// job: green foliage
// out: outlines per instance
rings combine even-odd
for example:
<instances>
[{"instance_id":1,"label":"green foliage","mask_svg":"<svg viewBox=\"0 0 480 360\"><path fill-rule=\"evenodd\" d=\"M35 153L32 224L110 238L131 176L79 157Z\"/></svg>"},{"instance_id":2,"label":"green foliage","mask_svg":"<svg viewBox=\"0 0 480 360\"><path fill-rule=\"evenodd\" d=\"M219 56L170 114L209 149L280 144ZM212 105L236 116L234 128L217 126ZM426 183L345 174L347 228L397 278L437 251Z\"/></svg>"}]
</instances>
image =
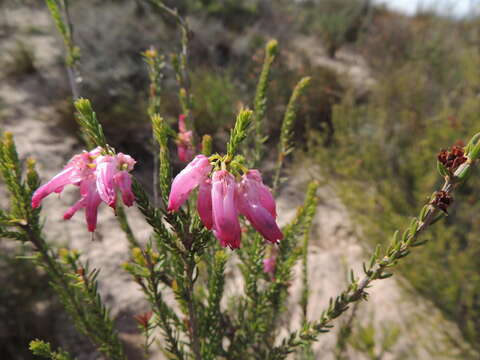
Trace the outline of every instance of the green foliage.
<instances>
[{"instance_id":1,"label":"green foliage","mask_svg":"<svg viewBox=\"0 0 480 360\"><path fill-rule=\"evenodd\" d=\"M80 60L80 49L74 44L73 37L73 32L71 23L69 22L68 13L68 6L69 0L45 0L56 27L62 38L64 42L67 52L66 62L68 66L74 66L76 62Z\"/></svg>"},{"instance_id":2,"label":"green foliage","mask_svg":"<svg viewBox=\"0 0 480 360\"><path fill-rule=\"evenodd\" d=\"M368 16L370 4L369 0L325 0L319 1L315 0L305 1L303 5L305 13L305 27L318 33L325 43L327 53L331 58L335 57L336 51L353 37L357 37L363 22Z\"/></svg>"},{"instance_id":3,"label":"green foliage","mask_svg":"<svg viewBox=\"0 0 480 360\"><path fill-rule=\"evenodd\" d=\"M365 326L357 325L353 335L350 339L350 343L353 348L366 355L368 359L375 360L383 358L386 353L390 353L395 345L398 341L400 336L400 328L393 323L382 323L380 335L377 334L373 322L369 322Z\"/></svg>"},{"instance_id":4,"label":"green foliage","mask_svg":"<svg viewBox=\"0 0 480 360\"><path fill-rule=\"evenodd\" d=\"M254 144L255 150L253 154L254 159L253 160L256 165L260 160L262 156L262 148L263 144L267 139L263 129L263 122L267 111L268 89L270 78L271 67L278 53L278 42L275 40L270 40L265 47L265 55L262 70L258 82L255 95L254 104L254 128L255 132L254 139Z\"/></svg>"},{"instance_id":5,"label":"green foliage","mask_svg":"<svg viewBox=\"0 0 480 360\"><path fill-rule=\"evenodd\" d=\"M282 123L279 147L279 152L274 181L274 189L276 189L280 180L280 173L286 156L292 152L293 148L292 141L294 124L297 116L298 101L300 96L301 96L312 79L309 77L304 77L298 82L293 91L286 109Z\"/></svg>"},{"instance_id":6,"label":"green foliage","mask_svg":"<svg viewBox=\"0 0 480 360\"><path fill-rule=\"evenodd\" d=\"M209 135L204 135L202 138L202 142L201 146L202 152L203 155L210 156L212 152L212 137Z\"/></svg>"},{"instance_id":7,"label":"green foliage","mask_svg":"<svg viewBox=\"0 0 480 360\"><path fill-rule=\"evenodd\" d=\"M107 151L111 150L108 145L101 125L98 120L89 100L82 98L77 100L76 100L74 104L77 111L76 118L78 124L82 135L83 136L88 147L91 149L97 146L101 147Z\"/></svg>"},{"instance_id":8,"label":"green foliage","mask_svg":"<svg viewBox=\"0 0 480 360\"><path fill-rule=\"evenodd\" d=\"M283 359L293 352L301 350L305 357L313 357L311 345L319 335L329 331L335 319L344 314L349 307L368 297L367 289L376 281L391 277L393 269L402 258L408 275L412 249L427 242L418 236L448 213L453 195L463 191L460 187L470 177L480 151L479 135L475 136L466 150L467 161L453 170L440 161L439 169L445 182L438 192L433 193L419 213L407 226L397 220L410 215L438 179L426 174L418 184L414 177L433 164L435 157L429 151L440 142L448 144L451 136L434 126L417 126L418 114L427 114L430 95L439 93L439 87L457 76L439 78L431 93L424 70L438 71L434 58L418 67L408 64L389 74L388 82L382 79L372 102L359 107L349 93L333 111L337 132L335 148L315 153L328 171L338 176L354 173L356 183L347 185L357 191L348 204L370 208L373 197L391 214L398 213L398 218L374 224L367 234L393 232L390 244L376 249L369 262L364 264L362 278L351 271L346 289L332 299L318 319L307 321L308 299L308 261L307 253L310 231L318 203L316 182L309 184L304 203L293 220L283 229L284 238L269 251L264 240L246 221L242 223L243 236L242 247L237 253L244 289L229 299L230 306L224 306L225 275L230 256L220 248L211 231L204 228L194 207L195 195L180 211L168 212L166 207L172 179L172 161L168 150L176 134L161 114L165 59L153 49L143 53L149 69L150 85L148 113L157 147L158 168L154 175L158 182L162 203L158 205L155 191L153 202L137 180L133 185L137 206L152 229L152 234L145 246L138 241L128 225L126 213L119 207L117 216L131 246L131 257L124 267L143 291L152 311L135 316L144 338L143 348L146 358L160 330L163 354L172 359ZM30 258L51 278L51 284L79 331L88 337L108 359L125 359L124 353L112 320L97 291L98 270L79 260L80 254L67 250L56 251L48 246L43 235L38 210L33 210L29 204L32 193L38 186L39 180L32 161L28 162L25 177L11 135L7 134L0 144L0 171L10 193L11 203L8 210L0 212L0 236L22 241L33 246L34 253ZM253 106L255 110L240 110L228 141L226 157L215 153L210 159L241 172L249 160L239 155L253 127L255 150L260 161L265 136L262 127L266 114L270 72L277 50L276 41L267 45L265 58ZM177 88L178 101L191 129L198 128L188 70L189 25L167 1L151 0L153 4L176 22L180 29L181 47L170 57ZM283 117L274 183L277 189L284 160L293 148L293 136L300 98L311 79L305 76L295 87ZM294 266L302 259L303 292L300 304L303 316L298 328L282 339L278 335L284 317ZM108 153L113 153L89 100L79 98L75 103L78 122L89 147L100 146ZM444 110L459 105L472 127L459 133L470 133L474 125L478 108L476 96L480 84L473 77L443 100ZM224 94L232 83L220 76L201 95L208 99L201 105L221 117L233 108L234 95L230 100ZM67 2L46 0L67 46L73 46L71 24L64 25L63 15L69 23ZM350 13L342 13L340 21L333 16L323 28L336 36L329 37L331 54L347 38L345 23L351 22ZM459 289L452 283L457 299L471 312L477 308L476 289ZM50 345L35 340L30 347L37 355L67 360L68 355L62 351L52 352ZM477 264L461 254L472 240L468 238L452 247L457 258L444 260L470 265L474 275ZM375 344L371 328L360 331L360 349L373 357ZM423 137L416 138L425 149L425 157L410 147L405 160L400 159L398 150L412 143L416 129ZM359 196L368 181L386 174L387 179L363 197ZM264 255L275 252L275 273L266 275L263 265ZM421 280L429 279L432 290L448 292L452 289L439 289L440 282L426 269ZM476 72L471 53L455 71ZM381 341L386 352L396 343L398 335L393 331ZM475 323L470 322L461 329L472 340L476 334ZM202 152L211 155L211 138L204 137ZM439 224L433 234L439 237L447 227ZM211 9L220 1L202 1L202 5ZM444 233L442 246L452 245L445 240L455 232ZM442 256L439 251L428 254L437 261ZM459 223L474 226L466 220L453 216ZM365 155L365 163L358 164L358 155ZM226 6L243 6L238 2L227 2ZM431 120L443 124L441 114ZM175 306L165 299L173 294ZM452 274L456 281L465 271ZM407 94L402 88L416 88ZM391 98L399 102L391 107ZM389 118L401 119L390 124ZM431 269L437 269L430 258ZM371 176L362 181L360 175ZM401 190L393 195L390 189ZM403 226L403 232L393 230Z\"/></svg>"},{"instance_id":9,"label":"green foliage","mask_svg":"<svg viewBox=\"0 0 480 360\"><path fill-rule=\"evenodd\" d=\"M28 359L29 352L25 345L34 337L40 336L54 340L54 325L55 315L60 313L56 306L52 303L55 295L48 287L48 278L44 273L40 273L32 262L21 257L30 255L29 247L21 245L11 249L8 239L0 235L0 245L2 249L0 253L0 280L2 284L0 291L0 315L2 327L2 332L0 336L0 352L4 358L10 359L23 358ZM39 314L38 309L38 303L45 304L44 311Z\"/></svg>"},{"instance_id":10,"label":"green foliage","mask_svg":"<svg viewBox=\"0 0 480 360\"><path fill-rule=\"evenodd\" d=\"M227 145L227 155L233 158L236 154L238 150L240 145L247 137L249 128L252 122L253 114L252 110L245 109L239 111L236 119L234 127L231 131L230 139Z\"/></svg>"},{"instance_id":11,"label":"green foliage","mask_svg":"<svg viewBox=\"0 0 480 360\"><path fill-rule=\"evenodd\" d=\"M170 155L169 156L168 141L169 135L171 131L164 119L157 114L155 114L151 117L153 132L154 136L159 146L159 172L158 176L160 181L161 196L165 204L167 203L171 180Z\"/></svg>"},{"instance_id":12,"label":"green foliage","mask_svg":"<svg viewBox=\"0 0 480 360\"><path fill-rule=\"evenodd\" d=\"M73 358L66 352L61 349L57 351L52 351L51 346L49 343L44 342L40 340L34 340L30 342L29 347L34 355L53 360L72 360Z\"/></svg>"},{"instance_id":13,"label":"green foliage","mask_svg":"<svg viewBox=\"0 0 480 360\"><path fill-rule=\"evenodd\" d=\"M223 22L228 27L234 30L241 30L253 22L258 17L261 7L261 2L258 0L246 0L242 1L230 0L183 0L186 10L193 12L197 12L205 14L210 17L215 18Z\"/></svg>"},{"instance_id":14,"label":"green foliage","mask_svg":"<svg viewBox=\"0 0 480 360\"><path fill-rule=\"evenodd\" d=\"M391 68L386 62L367 101L360 105L350 93L334 109L335 140L331 147L319 151L317 147L312 148L318 161L332 180L357 220L362 223L365 237L370 244L385 243L384 235L405 224L405 217L412 213L430 190L439 184L438 176L426 170L435 165L435 158L442 146L446 148L478 131L478 103L475 95L479 88L476 66L472 66L479 58L478 51L459 39L453 42L446 24L431 22L417 29L419 40L410 46L417 50L434 48L437 55L399 58ZM473 176L471 181L460 190L454 206L456 211L433 229L427 251L419 253L407 259L400 269L417 291L435 303L449 319L457 323L466 339L476 348L480 327L480 316L476 294L480 286L478 271L478 242L472 237L478 227L471 214L477 212L478 180ZM469 154L476 157L476 150ZM444 39L439 42L440 33Z\"/></svg>"},{"instance_id":15,"label":"green foliage","mask_svg":"<svg viewBox=\"0 0 480 360\"><path fill-rule=\"evenodd\" d=\"M5 133L0 144L0 173L9 191L11 200L9 209L5 212L0 212L3 221L0 225L0 238L8 238L28 242L33 246L35 251L31 257L35 264L40 267L47 273L51 280L50 284L59 297L78 330L89 338L104 353L112 359L124 359L123 351L109 315L98 294L96 278L98 274L98 270L89 271L88 266L80 264L78 260L80 254L66 250L58 257L49 247L44 239L39 214L39 209L32 209L30 202L31 197L39 184L39 179L32 160L27 161L26 177L22 177L22 168L11 133Z\"/></svg>"},{"instance_id":16,"label":"green foliage","mask_svg":"<svg viewBox=\"0 0 480 360\"><path fill-rule=\"evenodd\" d=\"M195 95L195 99L193 108L195 117L195 129L198 134L204 134L206 133L214 135L218 133L222 130L232 125L232 119L235 114L234 109L239 97L239 91L235 85L233 79L227 73L206 71L206 69L202 69L197 71L193 71L191 75L192 87L192 91Z\"/></svg>"}]
</instances>

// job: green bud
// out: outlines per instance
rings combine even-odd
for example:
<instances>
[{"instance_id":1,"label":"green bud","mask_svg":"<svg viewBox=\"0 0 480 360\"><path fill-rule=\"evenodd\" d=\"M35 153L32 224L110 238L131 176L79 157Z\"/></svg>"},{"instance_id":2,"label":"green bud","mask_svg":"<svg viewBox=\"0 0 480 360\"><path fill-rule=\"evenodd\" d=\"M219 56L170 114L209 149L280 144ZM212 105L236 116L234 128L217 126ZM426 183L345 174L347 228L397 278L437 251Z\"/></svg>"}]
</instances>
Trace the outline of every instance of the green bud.
<instances>
[{"instance_id":1,"label":"green bud","mask_svg":"<svg viewBox=\"0 0 480 360\"><path fill-rule=\"evenodd\" d=\"M471 152L475 146L476 147L480 142L480 133L476 133L471 139L465 148L465 154L471 158L472 159L474 159L478 156L478 152L477 151L477 156L472 156L472 154Z\"/></svg>"},{"instance_id":2,"label":"green bud","mask_svg":"<svg viewBox=\"0 0 480 360\"><path fill-rule=\"evenodd\" d=\"M33 354L37 356L45 357L49 358L52 352L50 344L37 339L30 342L29 347Z\"/></svg>"},{"instance_id":3,"label":"green bud","mask_svg":"<svg viewBox=\"0 0 480 360\"><path fill-rule=\"evenodd\" d=\"M480 142L479 140L476 144L472 145L471 149L467 155L472 161L473 161L477 160L480 154Z\"/></svg>"},{"instance_id":4,"label":"green bud","mask_svg":"<svg viewBox=\"0 0 480 360\"><path fill-rule=\"evenodd\" d=\"M210 135L206 134L205 134L202 139L202 146L201 151L202 149L202 154L206 156L210 156L212 152L212 138Z\"/></svg>"},{"instance_id":5,"label":"green bud","mask_svg":"<svg viewBox=\"0 0 480 360\"><path fill-rule=\"evenodd\" d=\"M273 39L269 41L266 46L266 52L268 56L270 56L275 57L278 53L278 41L274 39Z\"/></svg>"},{"instance_id":6,"label":"green bud","mask_svg":"<svg viewBox=\"0 0 480 360\"><path fill-rule=\"evenodd\" d=\"M456 179L457 179L463 182L463 181L467 180L469 176L470 176L472 171L472 166L470 165L472 164L464 163L456 170L454 175Z\"/></svg>"}]
</instances>

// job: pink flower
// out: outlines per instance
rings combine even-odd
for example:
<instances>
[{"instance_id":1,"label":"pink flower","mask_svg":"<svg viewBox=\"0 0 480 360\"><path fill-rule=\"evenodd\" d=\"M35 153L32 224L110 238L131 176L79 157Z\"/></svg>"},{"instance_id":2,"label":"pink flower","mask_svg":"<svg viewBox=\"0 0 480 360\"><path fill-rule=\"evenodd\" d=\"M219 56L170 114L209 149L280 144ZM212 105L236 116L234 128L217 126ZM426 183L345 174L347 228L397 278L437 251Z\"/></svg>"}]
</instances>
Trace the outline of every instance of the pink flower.
<instances>
[{"instance_id":1,"label":"pink flower","mask_svg":"<svg viewBox=\"0 0 480 360\"><path fill-rule=\"evenodd\" d=\"M33 194L31 204L33 209L40 206L42 199L54 192L57 193L61 193L66 185L72 184L79 186L81 182L94 173L96 165L95 162L95 158L99 155L101 150L99 147L89 152L84 151L83 153L76 155L70 160L62 171L45 184L38 188Z\"/></svg>"},{"instance_id":2,"label":"pink flower","mask_svg":"<svg viewBox=\"0 0 480 360\"><path fill-rule=\"evenodd\" d=\"M210 230L213 226L212 201L212 187L210 179L206 179L200 183L197 201L197 209L201 220L205 227Z\"/></svg>"},{"instance_id":3,"label":"pink flower","mask_svg":"<svg viewBox=\"0 0 480 360\"><path fill-rule=\"evenodd\" d=\"M186 129L185 120L186 116L182 113L179 117L179 131L177 141L176 140L177 146L177 153L179 160L183 162L187 162L191 160L193 156L194 152L194 148L192 142L192 138L193 136L192 131L187 131Z\"/></svg>"},{"instance_id":4,"label":"pink flower","mask_svg":"<svg viewBox=\"0 0 480 360\"><path fill-rule=\"evenodd\" d=\"M134 201L134 196L131 187L132 183L131 176L129 173L133 168L136 162L135 160L128 155L120 153L114 156L110 155L101 156L97 159L96 182L99 195L104 202L113 208L115 208L116 204L117 191L122 192L122 199L125 205L132 206Z\"/></svg>"},{"instance_id":5,"label":"pink flower","mask_svg":"<svg viewBox=\"0 0 480 360\"><path fill-rule=\"evenodd\" d=\"M225 170L215 171L212 180L212 201L213 223L213 232L220 242L223 247L229 246L232 250L240 247L241 231L238 217L236 199L236 184L234 176Z\"/></svg>"},{"instance_id":6,"label":"pink flower","mask_svg":"<svg viewBox=\"0 0 480 360\"><path fill-rule=\"evenodd\" d=\"M207 157L203 155L197 155L173 180L168 202L168 211L175 211L179 209L182 204L186 201L191 191L197 187L200 183L206 179L212 168Z\"/></svg>"},{"instance_id":7,"label":"pink flower","mask_svg":"<svg viewBox=\"0 0 480 360\"><path fill-rule=\"evenodd\" d=\"M270 190L267 186L263 184L262 177L259 171L255 169L250 169L243 178L247 179L252 190L258 194L258 198L261 205L263 207L270 212L275 219L277 215L276 210L276 206L275 201L272 194Z\"/></svg>"},{"instance_id":8,"label":"pink flower","mask_svg":"<svg viewBox=\"0 0 480 360\"><path fill-rule=\"evenodd\" d=\"M102 200L98 192L94 175L90 175L88 178L81 182L80 187L80 191L81 199L76 203L68 210L64 214L64 219L67 220L71 218L80 208L85 208L85 215L87 226L89 232L94 232L96 228L97 220L97 216L98 208Z\"/></svg>"},{"instance_id":9,"label":"pink flower","mask_svg":"<svg viewBox=\"0 0 480 360\"><path fill-rule=\"evenodd\" d=\"M269 274L272 276L274 275L276 263L276 256L272 254L270 257L264 259L263 262L263 266L264 272Z\"/></svg>"},{"instance_id":10,"label":"pink flower","mask_svg":"<svg viewBox=\"0 0 480 360\"><path fill-rule=\"evenodd\" d=\"M275 202L268 188L263 184L260 173L256 170L250 170L243 178L238 187L238 209L240 213L244 215L255 229L262 234L264 238L273 243L276 243L284 237L275 220L276 216Z\"/></svg>"},{"instance_id":11,"label":"pink flower","mask_svg":"<svg viewBox=\"0 0 480 360\"><path fill-rule=\"evenodd\" d=\"M116 202L116 194L118 189L122 194L123 202L128 206L133 205L134 197L131 187L132 182L130 172L133 168L135 161L130 156L120 153L116 155L100 155L103 149L99 147L91 151L76 155L72 158L62 172L58 174L48 182L35 191L32 197L32 207L35 208L39 206L43 198L47 196L53 192L60 193L66 185L71 184L79 186L80 192L80 199L64 213L64 219L70 219L80 208L85 208L85 215L88 229L91 233L96 229L98 207L103 200L110 206L114 207Z\"/></svg>"}]
</instances>

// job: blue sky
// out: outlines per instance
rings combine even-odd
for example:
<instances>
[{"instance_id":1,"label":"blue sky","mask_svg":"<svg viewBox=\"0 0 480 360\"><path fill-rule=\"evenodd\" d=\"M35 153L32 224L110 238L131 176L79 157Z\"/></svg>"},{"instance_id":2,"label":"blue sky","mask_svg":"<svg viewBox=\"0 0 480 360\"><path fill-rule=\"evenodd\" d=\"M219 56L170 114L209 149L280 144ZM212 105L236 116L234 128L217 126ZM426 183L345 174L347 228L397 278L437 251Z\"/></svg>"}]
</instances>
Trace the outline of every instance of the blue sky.
<instances>
[{"instance_id":1,"label":"blue sky","mask_svg":"<svg viewBox=\"0 0 480 360\"><path fill-rule=\"evenodd\" d=\"M388 6L406 13L409 14L414 14L419 7L428 8L432 8L443 14L452 15L458 17L467 15L475 8L479 10L480 0L374 0L374 2L386 4Z\"/></svg>"}]
</instances>

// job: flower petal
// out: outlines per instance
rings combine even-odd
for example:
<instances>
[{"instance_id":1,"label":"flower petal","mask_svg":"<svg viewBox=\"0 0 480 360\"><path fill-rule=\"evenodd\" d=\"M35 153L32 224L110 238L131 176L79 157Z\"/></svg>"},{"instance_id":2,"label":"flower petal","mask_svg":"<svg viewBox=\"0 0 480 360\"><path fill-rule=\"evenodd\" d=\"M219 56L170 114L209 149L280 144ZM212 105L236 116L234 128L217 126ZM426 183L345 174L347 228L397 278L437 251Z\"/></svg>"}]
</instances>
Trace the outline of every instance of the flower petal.
<instances>
[{"instance_id":1,"label":"flower petal","mask_svg":"<svg viewBox=\"0 0 480 360\"><path fill-rule=\"evenodd\" d=\"M135 197L132 191L132 182L131 175L126 171L121 171L114 176L114 181L115 185L119 188L122 194L122 198L123 202L126 206L132 206L135 199Z\"/></svg>"},{"instance_id":2,"label":"flower petal","mask_svg":"<svg viewBox=\"0 0 480 360\"><path fill-rule=\"evenodd\" d=\"M271 213L275 219L277 215L276 210L276 206L275 201L271 192L269 188L263 183L261 175L259 171L255 169L251 169L246 174L245 178L249 180L250 185L253 192L252 196L258 197L260 203L262 207L263 207Z\"/></svg>"},{"instance_id":3,"label":"flower petal","mask_svg":"<svg viewBox=\"0 0 480 360\"><path fill-rule=\"evenodd\" d=\"M32 208L36 208L40 206L42 200L47 196L53 192L60 192L63 190L64 186L72 183L71 178L75 171L74 167L67 167L45 184L38 188L34 193L32 197L31 204Z\"/></svg>"},{"instance_id":4,"label":"flower petal","mask_svg":"<svg viewBox=\"0 0 480 360\"><path fill-rule=\"evenodd\" d=\"M83 181L80 190L85 202L85 216L87 224L88 231L94 232L96 228L98 207L102 201L102 200L98 193L96 184L94 178Z\"/></svg>"},{"instance_id":5,"label":"flower petal","mask_svg":"<svg viewBox=\"0 0 480 360\"><path fill-rule=\"evenodd\" d=\"M233 249L240 248L241 231L238 217L236 199L236 185L234 176L224 170L220 170L213 174L212 183L212 204L214 228L214 234L220 241L222 246L228 246Z\"/></svg>"},{"instance_id":6,"label":"flower petal","mask_svg":"<svg viewBox=\"0 0 480 360\"><path fill-rule=\"evenodd\" d=\"M68 220L80 209L84 207L85 207L85 200L86 199L82 198L79 200L71 207L65 212L63 216L64 220Z\"/></svg>"},{"instance_id":7,"label":"flower petal","mask_svg":"<svg viewBox=\"0 0 480 360\"><path fill-rule=\"evenodd\" d=\"M116 193L113 178L118 171L117 166L117 162L114 157L108 155L106 156L101 156L97 162L96 173L96 184L99 196L106 203L113 208L115 208L116 202Z\"/></svg>"},{"instance_id":8,"label":"flower petal","mask_svg":"<svg viewBox=\"0 0 480 360\"><path fill-rule=\"evenodd\" d=\"M201 220L204 225L207 229L212 229L213 225L212 200L212 187L210 179L206 179L206 180L200 183L197 201L197 209Z\"/></svg>"},{"instance_id":9,"label":"flower petal","mask_svg":"<svg viewBox=\"0 0 480 360\"><path fill-rule=\"evenodd\" d=\"M203 155L198 155L177 175L173 181L168 203L168 211L175 211L179 209L182 204L186 201L191 191L201 183L207 176L211 170L211 166L207 157Z\"/></svg>"}]
</instances>

